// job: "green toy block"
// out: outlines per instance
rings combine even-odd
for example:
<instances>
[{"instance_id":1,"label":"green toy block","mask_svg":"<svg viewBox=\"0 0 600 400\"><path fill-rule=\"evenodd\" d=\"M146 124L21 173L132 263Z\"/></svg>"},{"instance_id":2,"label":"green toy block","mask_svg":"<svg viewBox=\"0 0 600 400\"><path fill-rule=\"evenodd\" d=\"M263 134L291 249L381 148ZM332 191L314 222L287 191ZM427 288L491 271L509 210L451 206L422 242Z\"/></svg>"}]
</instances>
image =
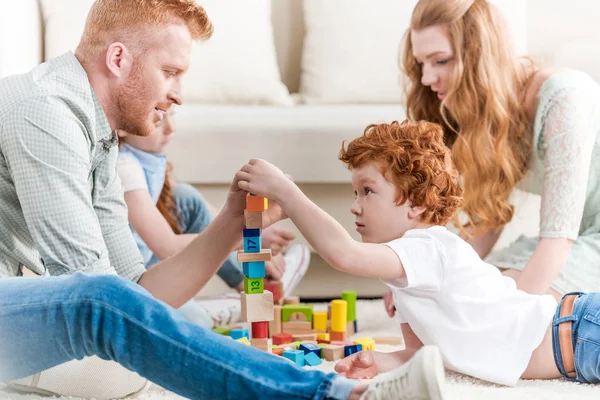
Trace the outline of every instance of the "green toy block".
<instances>
[{"instance_id":1,"label":"green toy block","mask_svg":"<svg viewBox=\"0 0 600 400\"><path fill-rule=\"evenodd\" d=\"M213 328L212 331L214 332L225 336L229 336L229 333L230 329L222 327L216 327L218 328Z\"/></svg>"},{"instance_id":2,"label":"green toy block","mask_svg":"<svg viewBox=\"0 0 600 400\"><path fill-rule=\"evenodd\" d=\"M347 321L355 321L356 319L356 303L357 295L355 291L343 291L342 294L341 298L347 302Z\"/></svg>"},{"instance_id":3,"label":"green toy block","mask_svg":"<svg viewBox=\"0 0 600 400\"><path fill-rule=\"evenodd\" d=\"M330 344L326 343L320 343L316 345L322 349L328 346L330 346Z\"/></svg>"},{"instance_id":4,"label":"green toy block","mask_svg":"<svg viewBox=\"0 0 600 400\"><path fill-rule=\"evenodd\" d=\"M301 313L305 316L307 321L312 322L313 312L313 307L308 305L289 304L287 305L283 305L282 310L282 322L289 322L289 318L291 314L296 313Z\"/></svg>"},{"instance_id":5,"label":"green toy block","mask_svg":"<svg viewBox=\"0 0 600 400\"><path fill-rule=\"evenodd\" d=\"M264 292L264 278L249 278L245 276L244 277L244 292L247 294L260 294Z\"/></svg>"}]
</instances>

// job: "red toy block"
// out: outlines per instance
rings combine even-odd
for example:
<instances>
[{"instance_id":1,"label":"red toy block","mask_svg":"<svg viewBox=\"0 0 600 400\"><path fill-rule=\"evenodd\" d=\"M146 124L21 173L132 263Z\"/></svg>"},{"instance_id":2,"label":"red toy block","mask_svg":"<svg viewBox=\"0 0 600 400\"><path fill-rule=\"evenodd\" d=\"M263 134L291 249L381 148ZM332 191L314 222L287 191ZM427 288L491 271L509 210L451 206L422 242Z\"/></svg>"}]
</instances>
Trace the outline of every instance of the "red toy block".
<instances>
[{"instance_id":1,"label":"red toy block","mask_svg":"<svg viewBox=\"0 0 600 400\"><path fill-rule=\"evenodd\" d=\"M272 341L274 345L280 345L288 343L292 343L293 339L292 335L285 333L280 333L272 336Z\"/></svg>"},{"instance_id":2,"label":"red toy block","mask_svg":"<svg viewBox=\"0 0 600 400\"><path fill-rule=\"evenodd\" d=\"M283 286L281 282L266 282L265 280L264 285L264 289L269 291L273 293L273 302L276 303L282 298L283 294Z\"/></svg>"},{"instance_id":3,"label":"red toy block","mask_svg":"<svg viewBox=\"0 0 600 400\"><path fill-rule=\"evenodd\" d=\"M321 339L317 338L317 344L331 344L331 341L329 340Z\"/></svg>"},{"instance_id":4,"label":"red toy block","mask_svg":"<svg viewBox=\"0 0 600 400\"><path fill-rule=\"evenodd\" d=\"M282 356L284 349L285 348L272 348L272 354L279 355L277 356Z\"/></svg>"},{"instance_id":5,"label":"red toy block","mask_svg":"<svg viewBox=\"0 0 600 400\"><path fill-rule=\"evenodd\" d=\"M258 338L263 339L268 338L268 322L266 321L259 321L257 322L252 322L252 337L253 339Z\"/></svg>"}]
</instances>

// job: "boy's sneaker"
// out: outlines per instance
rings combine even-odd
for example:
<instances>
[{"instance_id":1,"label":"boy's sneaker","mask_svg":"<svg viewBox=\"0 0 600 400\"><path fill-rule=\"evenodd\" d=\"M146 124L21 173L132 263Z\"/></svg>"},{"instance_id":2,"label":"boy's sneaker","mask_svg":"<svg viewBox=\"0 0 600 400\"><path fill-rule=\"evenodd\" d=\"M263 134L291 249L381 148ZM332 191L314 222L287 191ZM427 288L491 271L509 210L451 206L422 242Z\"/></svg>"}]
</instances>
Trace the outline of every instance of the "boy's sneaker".
<instances>
[{"instance_id":1,"label":"boy's sneaker","mask_svg":"<svg viewBox=\"0 0 600 400\"><path fill-rule=\"evenodd\" d=\"M309 246L302 244L294 244L288 248L284 255L285 265L285 272L281 280L283 286L284 294L283 292L284 297L289 297L293 292L304 276L310 264L311 252Z\"/></svg>"},{"instance_id":2,"label":"boy's sneaker","mask_svg":"<svg viewBox=\"0 0 600 400\"><path fill-rule=\"evenodd\" d=\"M397 369L376 376L370 383L367 389L360 399L365 400L441 400L445 397L443 393L445 378L445 374L442 359L438 348L434 346L424 346L407 362Z\"/></svg>"}]
</instances>

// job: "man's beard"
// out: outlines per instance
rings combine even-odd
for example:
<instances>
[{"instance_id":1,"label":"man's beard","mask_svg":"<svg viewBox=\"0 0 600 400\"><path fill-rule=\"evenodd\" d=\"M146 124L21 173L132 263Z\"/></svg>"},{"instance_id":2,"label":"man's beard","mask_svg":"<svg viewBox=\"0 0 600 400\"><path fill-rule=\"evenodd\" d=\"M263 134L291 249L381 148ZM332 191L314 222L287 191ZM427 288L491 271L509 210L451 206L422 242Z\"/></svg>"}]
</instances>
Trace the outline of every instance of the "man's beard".
<instances>
[{"instance_id":1,"label":"man's beard","mask_svg":"<svg viewBox=\"0 0 600 400\"><path fill-rule=\"evenodd\" d=\"M149 118L149 112L152 106L148 104L151 93L144 81L140 67L134 66L129 81L123 85L116 98L117 102L117 110L120 122L118 129L123 130L133 135L140 136L148 136L154 133L155 126Z\"/></svg>"}]
</instances>

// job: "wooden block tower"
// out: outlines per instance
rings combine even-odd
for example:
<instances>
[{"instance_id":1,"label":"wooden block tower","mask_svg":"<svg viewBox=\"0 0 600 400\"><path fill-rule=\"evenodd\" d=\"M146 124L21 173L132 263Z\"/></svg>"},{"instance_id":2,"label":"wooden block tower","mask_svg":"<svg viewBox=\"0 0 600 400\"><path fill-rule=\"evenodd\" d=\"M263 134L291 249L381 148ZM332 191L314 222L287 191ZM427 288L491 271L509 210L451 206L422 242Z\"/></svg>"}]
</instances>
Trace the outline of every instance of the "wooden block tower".
<instances>
[{"instance_id":1,"label":"wooden block tower","mask_svg":"<svg viewBox=\"0 0 600 400\"><path fill-rule=\"evenodd\" d=\"M268 199L249 193L246 198L245 225L243 234L244 250L238 252L238 261L242 263L244 278L244 291L241 295L241 311L243 320L252 324L252 332L251 345L264 351L268 351L269 321L273 321L274 317L273 293L264 289L264 280L266 275L265 262L271 260L271 249L263 250L261 246L261 236L263 213L268 207Z\"/></svg>"}]
</instances>

